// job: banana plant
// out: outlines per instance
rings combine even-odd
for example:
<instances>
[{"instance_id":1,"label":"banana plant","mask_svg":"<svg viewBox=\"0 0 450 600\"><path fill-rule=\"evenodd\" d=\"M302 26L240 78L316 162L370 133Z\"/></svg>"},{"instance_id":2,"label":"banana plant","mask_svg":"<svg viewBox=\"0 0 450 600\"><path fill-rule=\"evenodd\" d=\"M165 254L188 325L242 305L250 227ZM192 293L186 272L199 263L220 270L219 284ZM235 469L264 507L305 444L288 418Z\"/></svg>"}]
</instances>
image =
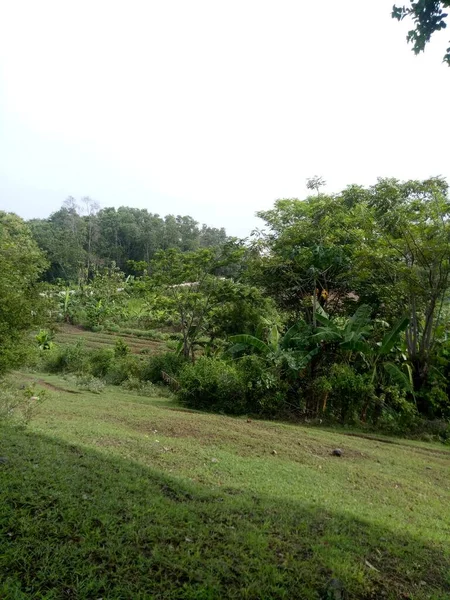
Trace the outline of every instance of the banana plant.
<instances>
[{"instance_id":1,"label":"banana plant","mask_svg":"<svg viewBox=\"0 0 450 600\"><path fill-rule=\"evenodd\" d=\"M330 320L324 311L316 313L316 318L320 325L311 339L322 344L332 344L338 349L343 351L348 363L355 353L360 355L372 373L371 378L374 385L381 377L380 366L391 381L407 392L413 394L411 366L405 362L401 365L404 371L391 361L387 360L389 355L399 340L401 335L406 329L410 320L406 317L400 318L394 326L386 333L381 342L375 345L369 343L368 339L373 333L374 323L371 319L371 308L367 305L362 305L356 311L343 325Z\"/></svg>"},{"instance_id":2,"label":"banana plant","mask_svg":"<svg viewBox=\"0 0 450 600\"><path fill-rule=\"evenodd\" d=\"M372 375L372 380L374 383L378 375L378 369L380 365L388 375L392 382L413 395L412 376L411 366L405 361L402 366L406 369L406 373L399 368L396 364L386 359L398 342L401 334L405 331L409 323L408 317L402 317L397 322L385 335L380 343L375 346L369 356L369 361L371 357Z\"/></svg>"},{"instance_id":3,"label":"banana plant","mask_svg":"<svg viewBox=\"0 0 450 600\"><path fill-rule=\"evenodd\" d=\"M44 351L45 350L50 350L54 345L52 340L54 336L51 332L47 330L41 329L35 337L37 343L40 350Z\"/></svg>"},{"instance_id":4,"label":"banana plant","mask_svg":"<svg viewBox=\"0 0 450 600\"><path fill-rule=\"evenodd\" d=\"M250 349L267 359L270 362L274 362L285 361L289 368L294 371L300 370L307 366L311 359L318 351L317 347L311 350L307 347L306 338L304 334L305 330L308 326L304 322L300 321L289 329L282 337L275 324L270 328L265 341L260 337L247 334L234 335L229 338L233 344L228 351L231 355L236 355L243 351Z\"/></svg>"},{"instance_id":5,"label":"banana plant","mask_svg":"<svg viewBox=\"0 0 450 600\"><path fill-rule=\"evenodd\" d=\"M329 319L328 315L323 310L316 313L316 321L320 323L311 339L316 342L321 343L331 343L342 350L349 352L348 360L353 352L368 352L370 347L366 340L372 334L373 328L373 324L370 317L371 313L371 307L367 305L362 305L356 311L343 325Z\"/></svg>"}]
</instances>

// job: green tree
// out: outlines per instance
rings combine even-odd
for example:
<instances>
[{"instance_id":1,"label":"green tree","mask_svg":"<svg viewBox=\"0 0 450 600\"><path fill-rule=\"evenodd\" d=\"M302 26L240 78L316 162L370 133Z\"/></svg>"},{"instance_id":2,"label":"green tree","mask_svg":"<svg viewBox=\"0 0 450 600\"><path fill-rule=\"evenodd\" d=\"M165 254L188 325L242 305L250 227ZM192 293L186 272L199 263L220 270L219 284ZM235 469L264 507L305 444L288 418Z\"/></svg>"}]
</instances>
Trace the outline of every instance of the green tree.
<instances>
[{"instance_id":1,"label":"green tree","mask_svg":"<svg viewBox=\"0 0 450 600\"><path fill-rule=\"evenodd\" d=\"M38 323L40 315L40 299L37 286L38 278L47 265L42 253L33 239L30 231L26 224L16 215L0 211L0 369L0 373L19 363L23 356L23 337L25 332L29 330Z\"/></svg>"},{"instance_id":2,"label":"green tree","mask_svg":"<svg viewBox=\"0 0 450 600\"><path fill-rule=\"evenodd\" d=\"M362 236L357 217L358 209L350 210L342 198L320 194L316 196L311 196L302 201L297 199L288 199L278 200L272 210L258 212L257 215L264 220L268 229L263 231L254 243L254 256L249 276L252 281L266 290L276 301L280 307L293 313L295 321L300 315L312 324L316 324L315 314L317 305L326 306L329 313L339 312L353 290L354 269L353 256Z\"/></svg>"},{"instance_id":3,"label":"green tree","mask_svg":"<svg viewBox=\"0 0 450 600\"><path fill-rule=\"evenodd\" d=\"M431 37L435 32L446 28L445 18L449 15L443 10L450 7L450 0L419 0L415 1L411 1L409 7L403 6L393 6L392 17L400 21L406 18L411 18L414 23L414 28L408 32L407 37L408 43L412 43L414 53L417 54L424 51L426 44L430 41ZM443 60L450 66L450 46L447 50Z\"/></svg>"},{"instance_id":4,"label":"green tree","mask_svg":"<svg viewBox=\"0 0 450 600\"><path fill-rule=\"evenodd\" d=\"M96 214L100 208L99 204L88 197L84 197L82 200L84 217L86 225L86 235L87 239L86 244L86 274L89 279L91 272L95 266L94 264L94 257L93 252L95 239L98 234L98 223L96 218Z\"/></svg>"},{"instance_id":5,"label":"green tree","mask_svg":"<svg viewBox=\"0 0 450 600\"><path fill-rule=\"evenodd\" d=\"M51 281L61 278L68 282L77 282L84 279L86 260L85 244L86 240L86 223L78 212L78 206L73 198L68 198L61 209L52 214L48 219L36 219L29 222L29 226L38 245L45 253L50 263L46 278Z\"/></svg>"},{"instance_id":6,"label":"green tree","mask_svg":"<svg viewBox=\"0 0 450 600\"><path fill-rule=\"evenodd\" d=\"M441 177L423 181L409 181L402 183L394 179L382 179L372 188L369 207L372 211L373 219L368 223L369 229L366 241L371 246L366 255L379 280L392 282L391 286L380 286L379 290L383 301L392 306L397 313L405 311L410 319L406 334L406 347L409 360L413 368L414 389L419 392L426 383L430 366L430 359L436 339L436 334L442 322L443 309L447 301L450 279L450 199L448 195L448 185Z\"/></svg>"},{"instance_id":7,"label":"green tree","mask_svg":"<svg viewBox=\"0 0 450 600\"><path fill-rule=\"evenodd\" d=\"M207 332L208 318L213 308L225 301L218 292L221 281L217 276L222 268L238 261L242 255L243 251L238 245L228 244L220 248L204 248L194 251L184 253L175 248L158 252L152 262L151 267L155 307L165 305L168 315L175 315L182 334L182 350L184 357L194 360L194 354L195 346L201 336Z\"/></svg>"}]
</instances>

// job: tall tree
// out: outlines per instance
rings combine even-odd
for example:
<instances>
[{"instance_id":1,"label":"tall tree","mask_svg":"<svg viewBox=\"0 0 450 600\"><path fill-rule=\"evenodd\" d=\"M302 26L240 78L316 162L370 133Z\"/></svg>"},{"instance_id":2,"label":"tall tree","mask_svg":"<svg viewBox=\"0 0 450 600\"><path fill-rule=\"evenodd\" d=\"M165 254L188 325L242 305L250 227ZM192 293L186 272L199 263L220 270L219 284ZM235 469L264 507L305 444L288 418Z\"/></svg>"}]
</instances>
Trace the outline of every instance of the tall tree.
<instances>
[{"instance_id":1,"label":"tall tree","mask_svg":"<svg viewBox=\"0 0 450 600\"><path fill-rule=\"evenodd\" d=\"M36 285L39 277L46 266L46 262L42 253L33 239L30 230L22 220L17 215L0 212L0 369L0 373L19 363L22 356L22 344L23 334L37 323L39 312L39 297Z\"/></svg>"},{"instance_id":2,"label":"tall tree","mask_svg":"<svg viewBox=\"0 0 450 600\"><path fill-rule=\"evenodd\" d=\"M87 238L86 259L86 269L87 277L89 278L91 274L93 258L93 248L95 240L95 237L98 231L96 215L101 206L89 197L83 197L81 201L83 206L83 213L87 224L86 231Z\"/></svg>"},{"instance_id":3,"label":"tall tree","mask_svg":"<svg viewBox=\"0 0 450 600\"><path fill-rule=\"evenodd\" d=\"M256 283L265 288L281 307L298 315L302 314L307 321L315 323L315 304L327 304L327 310L332 313L339 310L352 288L353 271L352 258L356 246L362 234L355 221L355 214L349 210L341 198L320 194L316 196L311 196L302 201L295 199L278 200L272 210L258 212L257 215L265 221L267 229L261 233L254 243L254 248L257 252L253 271L250 277Z\"/></svg>"},{"instance_id":4,"label":"tall tree","mask_svg":"<svg viewBox=\"0 0 450 600\"><path fill-rule=\"evenodd\" d=\"M54 213L46 220L37 219L30 221L29 225L35 239L40 247L46 254L50 263L50 268L48 272L48 279L54 279L61 278L67 281L76 282L82 279L86 261L85 243L86 239L86 224L78 212L79 208L74 199L69 197L64 203L62 208Z\"/></svg>"},{"instance_id":5,"label":"tall tree","mask_svg":"<svg viewBox=\"0 0 450 600\"><path fill-rule=\"evenodd\" d=\"M450 199L448 193L448 185L441 177L422 181L409 181L402 183L394 179L382 179L372 188L369 206L373 211L373 220L369 225L376 242L368 252L373 269L378 264L378 277L392 281L392 289L396 298L384 287L384 301L396 305L406 305L410 321L406 332L407 352L413 368L415 388L420 391L427 379L430 365L430 358L436 339L436 331L442 320L442 311L447 299L450 283Z\"/></svg>"}]
</instances>

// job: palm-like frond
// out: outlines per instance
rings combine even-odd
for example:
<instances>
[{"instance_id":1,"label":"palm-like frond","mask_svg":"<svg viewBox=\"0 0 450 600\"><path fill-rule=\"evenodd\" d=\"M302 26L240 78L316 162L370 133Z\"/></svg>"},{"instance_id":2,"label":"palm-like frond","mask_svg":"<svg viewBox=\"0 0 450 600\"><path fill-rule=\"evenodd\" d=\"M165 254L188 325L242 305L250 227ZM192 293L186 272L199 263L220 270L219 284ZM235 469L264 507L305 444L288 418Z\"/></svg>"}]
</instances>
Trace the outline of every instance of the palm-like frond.
<instances>
[{"instance_id":1,"label":"palm-like frond","mask_svg":"<svg viewBox=\"0 0 450 600\"><path fill-rule=\"evenodd\" d=\"M239 334L241 335L236 335L229 338L235 345L240 344L244 345L246 347L251 347L260 352L261 354L266 355L271 351L271 347L262 340L254 336L247 334Z\"/></svg>"},{"instance_id":2,"label":"palm-like frond","mask_svg":"<svg viewBox=\"0 0 450 600\"><path fill-rule=\"evenodd\" d=\"M406 330L410 320L406 317L402 317L394 326L384 337L380 346L379 353L384 355L389 353L398 340L401 333Z\"/></svg>"},{"instance_id":3,"label":"palm-like frond","mask_svg":"<svg viewBox=\"0 0 450 600\"><path fill-rule=\"evenodd\" d=\"M370 323L371 307L368 305L361 305L356 311L353 315L348 321L344 331L344 337L350 340L350 337L353 333L353 338L357 335L361 336L366 335L371 331L372 327Z\"/></svg>"},{"instance_id":4,"label":"palm-like frond","mask_svg":"<svg viewBox=\"0 0 450 600\"><path fill-rule=\"evenodd\" d=\"M412 393L413 389L411 383L410 378L393 363L387 362L383 363L383 367L388 374L393 383L397 385L402 389L408 392Z\"/></svg>"}]
</instances>

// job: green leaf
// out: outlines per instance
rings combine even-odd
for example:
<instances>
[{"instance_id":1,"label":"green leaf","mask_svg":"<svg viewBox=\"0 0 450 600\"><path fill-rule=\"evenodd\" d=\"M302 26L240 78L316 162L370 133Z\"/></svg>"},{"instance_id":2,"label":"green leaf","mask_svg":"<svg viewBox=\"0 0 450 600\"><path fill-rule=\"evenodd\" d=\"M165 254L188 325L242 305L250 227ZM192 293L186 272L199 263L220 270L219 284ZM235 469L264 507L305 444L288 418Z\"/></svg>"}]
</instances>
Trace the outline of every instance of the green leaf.
<instances>
[{"instance_id":1,"label":"green leaf","mask_svg":"<svg viewBox=\"0 0 450 600\"><path fill-rule=\"evenodd\" d=\"M381 344L379 351L380 354L386 354L390 352L398 340L401 333L406 330L409 323L409 319L407 317L403 317L397 322L391 330L384 337Z\"/></svg>"},{"instance_id":2,"label":"green leaf","mask_svg":"<svg viewBox=\"0 0 450 600\"><path fill-rule=\"evenodd\" d=\"M247 334L240 334L242 335L230 336L230 341L236 344L242 344L252 347L260 352L264 355L267 355L270 351L270 347L266 343L259 339L251 335Z\"/></svg>"},{"instance_id":3,"label":"green leaf","mask_svg":"<svg viewBox=\"0 0 450 600\"><path fill-rule=\"evenodd\" d=\"M312 335L310 339L315 342L327 342L340 341L342 340L342 336L340 332L330 327L327 328L323 327L317 329L317 332L313 335Z\"/></svg>"},{"instance_id":4,"label":"green leaf","mask_svg":"<svg viewBox=\"0 0 450 600\"><path fill-rule=\"evenodd\" d=\"M295 336L300 332L301 328L301 327L305 325L304 323L300 321L292 326L288 330L283 337L281 341L281 346L285 349L289 348L290 345L293 340L300 339Z\"/></svg>"},{"instance_id":5,"label":"green leaf","mask_svg":"<svg viewBox=\"0 0 450 600\"><path fill-rule=\"evenodd\" d=\"M278 347L279 341L279 334L278 329L276 325L274 325L271 329L268 337L268 341L272 351L276 351Z\"/></svg>"},{"instance_id":6,"label":"green leaf","mask_svg":"<svg viewBox=\"0 0 450 600\"><path fill-rule=\"evenodd\" d=\"M324 325L328 326L330 323L329 317L324 314L319 313L321 312L317 312L316 315L316 320L323 325Z\"/></svg>"},{"instance_id":7,"label":"green leaf","mask_svg":"<svg viewBox=\"0 0 450 600\"><path fill-rule=\"evenodd\" d=\"M403 372L394 364L390 362L387 362L382 364L394 384L398 385L402 389L408 392L413 393L413 389L411 383L410 378Z\"/></svg>"},{"instance_id":8,"label":"green leaf","mask_svg":"<svg viewBox=\"0 0 450 600\"><path fill-rule=\"evenodd\" d=\"M345 350L348 350L354 352L360 352L364 354L371 354L371 348L368 344L363 341L359 340L347 340L349 341L342 342L339 347Z\"/></svg>"},{"instance_id":9,"label":"green leaf","mask_svg":"<svg viewBox=\"0 0 450 600\"><path fill-rule=\"evenodd\" d=\"M368 305L361 305L356 311L353 316L349 319L344 332L345 337L349 336L352 333L360 334L369 332L370 327L369 325L372 308Z\"/></svg>"},{"instance_id":10,"label":"green leaf","mask_svg":"<svg viewBox=\"0 0 450 600\"><path fill-rule=\"evenodd\" d=\"M329 316L317 300L316 301L315 307L316 309L316 317L320 322L319 316L322 317L328 321L329 320Z\"/></svg>"},{"instance_id":11,"label":"green leaf","mask_svg":"<svg viewBox=\"0 0 450 600\"><path fill-rule=\"evenodd\" d=\"M246 349L249 346L246 344L237 343L230 347L226 352L226 354L229 354L234 355L239 353Z\"/></svg>"}]
</instances>

